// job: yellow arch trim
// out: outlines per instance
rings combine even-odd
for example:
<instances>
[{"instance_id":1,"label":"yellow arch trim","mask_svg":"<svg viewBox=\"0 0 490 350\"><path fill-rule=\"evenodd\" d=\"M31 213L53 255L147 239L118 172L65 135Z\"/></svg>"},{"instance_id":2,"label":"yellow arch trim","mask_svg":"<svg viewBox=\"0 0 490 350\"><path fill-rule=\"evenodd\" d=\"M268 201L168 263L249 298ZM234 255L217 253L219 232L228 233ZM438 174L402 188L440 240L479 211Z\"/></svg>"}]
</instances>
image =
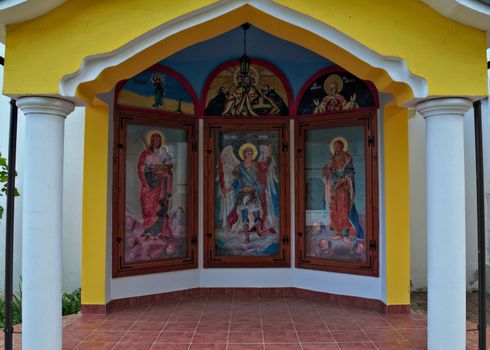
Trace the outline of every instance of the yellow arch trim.
<instances>
[{"instance_id":1,"label":"yellow arch trim","mask_svg":"<svg viewBox=\"0 0 490 350\"><path fill-rule=\"evenodd\" d=\"M418 1L358 0L343 2L328 0L275 0L279 4L329 25L383 56L401 57L412 72L427 80L430 95L453 95L482 96L487 94L485 36L483 32L449 20ZM111 52L164 23L217 2L210 0L168 1L152 0L137 2L131 0L70 0L45 15L30 21L7 26L4 94L58 94L60 78L78 71L85 57ZM148 66L188 46L223 33L246 21L274 35L300 45L334 61L361 78L372 80L381 91L395 95L399 104L412 98L412 92L407 85L395 82L382 69L375 69L346 51L309 31L304 30L266 14L249 5L245 5L230 13L169 37L119 65L105 70L94 81L79 85L76 95L92 103L96 94L111 90L117 81L131 76ZM83 227L82 303L87 304L101 304L106 302L105 279L107 202L108 111L106 107L92 106L86 110ZM408 171L407 111L393 106L385 109L385 159L387 227L387 304L405 304L409 302L409 251L408 246L409 220Z\"/></svg>"},{"instance_id":2,"label":"yellow arch trim","mask_svg":"<svg viewBox=\"0 0 490 350\"><path fill-rule=\"evenodd\" d=\"M371 1L356 0L345 2L318 0L301 1L291 0L275 0L279 4L329 25L382 55L403 58L413 73L427 80L430 95L451 95L482 96L487 95L485 33L447 19L421 2L381 0ZM30 21L7 26L4 94L58 94L60 78L78 70L84 58L113 51L162 24L217 2L210 0L168 1L152 0L137 2L129 0L71 0L43 16ZM312 33L276 19L248 5L244 5L233 12L167 39L124 63L118 68L108 70L90 86L80 87L79 94L87 99L93 98L95 92L108 92L115 81L128 77L184 47L220 34L246 21L281 38L294 42L334 61L361 77L373 80L381 92L396 93L399 102L408 99L410 95L408 88L392 81L383 71L368 66L350 54ZM122 67L131 69L123 72Z\"/></svg>"}]
</instances>

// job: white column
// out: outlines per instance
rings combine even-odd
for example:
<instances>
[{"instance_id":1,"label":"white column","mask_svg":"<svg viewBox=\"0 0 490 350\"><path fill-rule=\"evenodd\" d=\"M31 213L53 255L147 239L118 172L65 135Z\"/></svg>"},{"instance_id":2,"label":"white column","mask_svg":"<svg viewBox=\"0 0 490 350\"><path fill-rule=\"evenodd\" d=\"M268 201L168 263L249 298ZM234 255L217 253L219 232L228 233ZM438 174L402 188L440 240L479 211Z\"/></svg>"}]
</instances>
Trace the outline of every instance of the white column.
<instances>
[{"instance_id":1,"label":"white column","mask_svg":"<svg viewBox=\"0 0 490 350\"><path fill-rule=\"evenodd\" d=\"M424 117L426 121L427 227L428 271L428 350L466 349L466 330L465 225L465 184L463 114L471 107L471 101L461 98L441 98L422 102L417 105L417 109Z\"/></svg>"},{"instance_id":2,"label":"white column","mask_svg":"<svg viewBox=\"0 0 490 350\"><path fill-rule=\"evenodd\" d=\"M24 350L62 350L61 292L62 266L62 203L64 118L75 109L73 103L59 98L30 96L18 99L17 104L26 117L25 128L25 142L23 198L22 271L23 284L22 309L22 341Z\"/></svg>"}]
</instances>

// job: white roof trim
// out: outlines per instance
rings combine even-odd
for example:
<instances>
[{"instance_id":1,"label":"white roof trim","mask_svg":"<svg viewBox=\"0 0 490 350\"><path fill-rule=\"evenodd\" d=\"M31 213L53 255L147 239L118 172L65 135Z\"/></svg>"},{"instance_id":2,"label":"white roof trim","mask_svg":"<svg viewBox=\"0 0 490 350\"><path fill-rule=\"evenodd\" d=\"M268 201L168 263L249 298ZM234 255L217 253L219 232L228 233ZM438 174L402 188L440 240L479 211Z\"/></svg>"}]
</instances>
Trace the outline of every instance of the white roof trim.
<instances>
[{"instance_id":1,"label":"white roof trim","mask_svg":"<svg viewBox=\"0 0 490 350\"><path fill-rule=\"evenodd\" d=\"M334 28L322 22L277 4L270 0L223 0L216 3L168 22L141 36L112 52L84 58L79 70L62 78L60 82L60 94L69 97L74 97L78 86L83 83L94 80L106 68L116 66L138 53L164 39L174 34L226 14L246 4L250 5L261 11L279 19L316 34L344 49L373 67L384 69L394 81L405 83L410 86L416 99L422 99L428 96L427 82L422 78L411 73L406 64L401 58L383 56L356 41Z\"/></svg>"},{"instance_id":2,"label":"white roof trim","mask_svg":"<svg viewBox=\"0 0 490 350\"><path fill-rule=\"evenodd\" d=\"M4 0L0 2L0 42L5 43L5 26L11 24L26 21L40 16L59 6L67 0Z\"/></svg>"},{"instance_id":3,"label":"white roof trim","mask_svg":"<svg viewBox=\"0 0 490 350\"><path fill-rule=\"evenodd\" d=\"M423 0L426 4L444 16L463 24L487 32L487 48L490 48L490 7L484 3L476 0Z\"/></svg>"}]
</instances>

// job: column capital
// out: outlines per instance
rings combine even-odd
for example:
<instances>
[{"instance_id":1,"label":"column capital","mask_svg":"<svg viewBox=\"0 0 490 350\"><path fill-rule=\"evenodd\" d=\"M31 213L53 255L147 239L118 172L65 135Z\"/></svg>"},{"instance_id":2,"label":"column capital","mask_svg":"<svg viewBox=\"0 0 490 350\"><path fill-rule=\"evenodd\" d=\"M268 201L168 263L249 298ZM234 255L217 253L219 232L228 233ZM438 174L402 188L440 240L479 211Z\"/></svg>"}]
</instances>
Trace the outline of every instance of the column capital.
<instances>
[{"instance_id":1,"label":"column capital","mask_svg":"<svg viewBox=\"0 0 490 350\"><path fill-rule=\"evenodd\" d=\"M36 96L26 96L18 99L16 104L23 113L27 116L34 114L46 114L59 116L64 118L73 111L75 106L74 103L68 100L56 97Z\"/></svg>"},{"instance_id":2,"label":"column capital","mask_svg":"<svg viewBox=\"0 0 490 350\"><path fill-rule=\"evenodd\" d=\"M442 115L458 115L463 116L472 106L472 101L468 99L460 97L449 97L445 98L437 98L426 100L421 102L416 105L416 110L425 118Z\"/></svg>"}]
</instances>

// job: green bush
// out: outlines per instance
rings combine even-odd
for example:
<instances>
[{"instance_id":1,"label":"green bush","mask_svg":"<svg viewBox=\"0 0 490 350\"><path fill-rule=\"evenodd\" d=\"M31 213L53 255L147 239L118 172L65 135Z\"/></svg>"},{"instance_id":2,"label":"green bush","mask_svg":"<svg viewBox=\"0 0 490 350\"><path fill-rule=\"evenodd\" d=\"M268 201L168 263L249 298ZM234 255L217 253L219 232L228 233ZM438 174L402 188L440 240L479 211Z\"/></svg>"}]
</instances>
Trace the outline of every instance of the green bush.
<instances>
[{"instance_id":1,"label":"green bush","mask_svg":"<svg viewBox=\"0 0 490 350\"><path fill-rule=\"evenodd\" d=\"M1 197L7 194L7 189L8 171L8 167L6 158L2 157L2 155L0 152L0 197ZM0 206L0 219L2 219L4 211L4 207ZM18 196L20 195L17 189L14 189L14 196ZM17 176L17 173L15 173L15 176Z\"/></svg>"},{"instance_id":2,"label":"green bush","mask_svg":"<svg viewBox=\"0 0 490 350\"><path fill-rule=\"evenodd\" d=\"M81 290L80 288L70 293L63 293L62 302L62 315L76 314L80 311L81 299Z\"/></svg>"},{"instance_id":3,"label":"green bush","mask_svg":"<svg viewBox=\"0 0 490 350\"><path fill-rule=\"evenodd\" d=\"M81 295L81 290L80 288L70 293L63 293L62 300L62 315L76 314L80 311ZM19 292L14 293L12 302L13 308L13 325L18 324L22 322L22 286L19 282ZM5 301L2 295L0 299L0 327L4 327L5 322Z\"/></svg>"}]
</instances>

